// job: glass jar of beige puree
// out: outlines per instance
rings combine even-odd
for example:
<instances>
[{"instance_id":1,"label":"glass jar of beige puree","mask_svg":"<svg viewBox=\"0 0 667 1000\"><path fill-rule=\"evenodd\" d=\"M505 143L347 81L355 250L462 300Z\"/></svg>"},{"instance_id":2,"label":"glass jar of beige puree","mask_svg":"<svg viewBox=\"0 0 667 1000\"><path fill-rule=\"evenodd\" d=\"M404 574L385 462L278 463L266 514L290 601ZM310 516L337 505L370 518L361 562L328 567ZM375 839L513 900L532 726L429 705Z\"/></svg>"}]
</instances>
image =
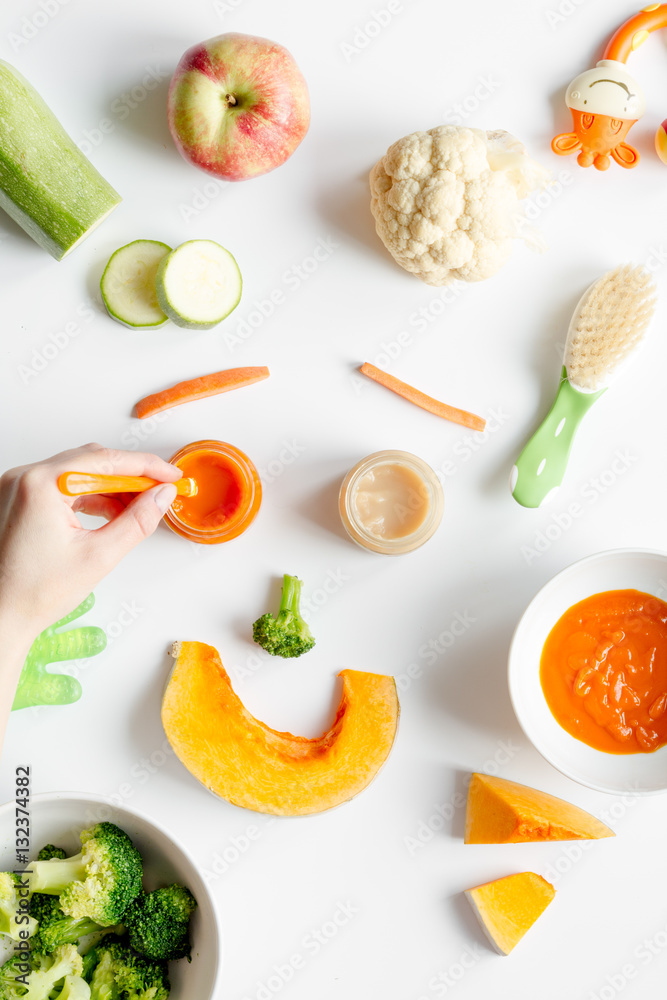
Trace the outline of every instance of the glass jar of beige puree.
<instances>
[{"instance_id":1,"label":"glass jar of beige puree","mask_svg":"<svg viewBox=\"0 0 667 1000\"><path fill-rule=\"evenodd\" d=\"M383 554L395 555L410 552L424 544L434 533L441 522L444 505L444 496L441 484L432 468L418 457L408 452L388 450L374 453L359 462L347 475L342 484L339 497L339 509L343 524L352 539L366 549Z\"/></svg>"}]
</instances>

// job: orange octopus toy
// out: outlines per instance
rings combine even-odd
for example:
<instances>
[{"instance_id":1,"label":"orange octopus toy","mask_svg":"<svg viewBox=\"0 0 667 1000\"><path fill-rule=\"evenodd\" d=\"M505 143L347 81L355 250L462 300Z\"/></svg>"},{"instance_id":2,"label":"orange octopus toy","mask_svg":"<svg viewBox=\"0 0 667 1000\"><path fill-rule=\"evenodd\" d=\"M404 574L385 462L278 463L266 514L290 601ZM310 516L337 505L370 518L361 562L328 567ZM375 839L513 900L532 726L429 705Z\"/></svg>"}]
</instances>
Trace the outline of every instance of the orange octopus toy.
<instances>
[{"instance_id":1,"label":"orange octopus toy","mask_svg":"<svg viewBox=\"0 0 667 1000\"><path fill-rule=\"evenodd\" d=\"M566 103L572 114L574 131L556 136L551 147L558 155L567 155L579 151L578 162L582 167L594 166L601 171L607 170L612 159L624 168L632 168L640 161L640 155L636 149L624 141L630 129L644 114L647 105L642 89L626 69L625 64L630 54L646 41L651 32L667 26L667 4L651 4L630 19L618 29L607 46L602 59L595 68L580 74L569 86L566 95ZM665 132L662 125L655 140L658 155L667 162L667 149L662 148Z\"/></svg>"}]
</instances>

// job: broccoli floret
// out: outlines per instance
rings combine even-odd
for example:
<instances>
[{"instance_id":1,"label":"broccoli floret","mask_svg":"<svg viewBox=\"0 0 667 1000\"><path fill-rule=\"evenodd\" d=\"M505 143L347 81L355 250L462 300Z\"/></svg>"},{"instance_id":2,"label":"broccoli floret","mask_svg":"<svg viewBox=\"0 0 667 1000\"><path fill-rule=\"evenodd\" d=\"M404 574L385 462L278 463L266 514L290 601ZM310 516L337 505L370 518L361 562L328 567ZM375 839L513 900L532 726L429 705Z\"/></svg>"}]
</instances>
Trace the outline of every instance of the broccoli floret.
<instances>
[{"instance_id":1,"label":"broccoli floret","mask_svg":"<svg viewBox=\"0 0 667 1000\"><path fill-rule=\"evenodd\" d=\"M95 969L88 980L91 990L91 1000L118 1000L119 995L113 969L114 964L112 955L108 951L101 955L95 948Z\"/></svg>"},{"instance_id":2,"label":"broccoli floret","mask_svg":"<svg viewBox=\"0 0 667 1000\"><path fill-rule=\"evenodd\" d=\"M38 925L30 943L33 951L44 954L51 954L59 945L69 943L76 944L86 935L102 930L101 925L86 917L78 919L66 915L60 906L58 897L39 892L32 894L30 902L30 914L36 920Z\"/></svg>"},{"instance_id":3,"label":"broccoli floret","mask_svg":"<svg viewBox=\"0 0 667 1000\"><path fill-rule=\"evenodd\" d=\"M276 618L269 613L260 617L253 625L253 640L270 654L288 658L301 656L313 648L315 641L307 624L300 614L300 602L302 583L297 577L285 574L284 577L280 608Z\"/></svg>"},{"instance_id":4,"label":"broccoli floret","mask_svg":"<svg viewBox=\"0 0 667 1000\"><path fill-rule=\"evenodd\" d=\"M66 976L62 990L56 995L55 1000L90 1000L91 992L89 984L81 976Z\"/></svg>"},{"instance_id":5,"label":"broccoli floret","mask_svg":"<svg viewBox=\"0 0 667 1000\"><path fill-rule=\"evenodd\" d=\"M0 1000L49 1000L50 995L54 990L67 976L80 977L83 965L82 959L74 945L64 945L49 956L33 956L32 967L20 957L13 957L0 970Z\"/></svg>"},{"instance_id":6,"label":"broccoli floret","mask_svg":"<svg viewBox=\"0 0 667 1000\"><path fill-rule=\"evenodd\" d=\"M31 866L30 886L32 891L59 896L60 906L66 915L79 919L87 918L106 928L120 923L129 905L141 890L143 869L141 856L126 833L114 824L104 822L80 833L82 852L76 857L34 862Z\"/></svg>"},{"instance_id":7,"label":"broccoli floret","mask_svg":"<svg viewBox=\"0 0 667 1000\"><path fill-rule=\"evenodd\" d=\"M20 981L17 981L17 977L23 977L29 970L29 966L25 965L25 960L16 953L0 967L0 1000L15 1000L23 995L25 991Z\"/></svg>"},{"instance_id":8,"label":"broccoli floret","mask_svg":"<svg viewBox=\"0 0 667 1000\"><path fill-rule=\"evenodd\" d=\"M130 945L139 953L152 959L177 960L186 957L190 960L189 922L197 904L191 892L182 885L175 884L147 893L143 893L135 899L125 915L124 922L128 932Z\"/></svg>"},{"instance_id":9,"label":"broccoli floret","mask_svg":"<svg viewBox=\"0 0 667 1000\"><path fill-rule=\"evenodd\" d=\"M139 955L121 938L101 944L96 950L98 961L90 983L91 989L91 1000L167 1000L170 990L170 984L166 962L148 959Z\"/></svg>"},{"instance_id":10,"label":"broccoli floret","mask_svg":"<svg viewBox=\"0 0 667 1000\"><path fill-rule=\"evenodd\" d=\"M18 889L22 881L19 876L6 872L0 874L0 934L8 935L15 942L22 940L21 933L31 935L35 932L37 925L36 920L29 916L28 909L27 894L22 904Z\"/></svg>"},{"instance_id":11,"label":"broccoli floret","mask_svg":"<svg viewBox=\"0 0 667 1000\"><path fill-rule=\"evenodd\" d=\"M48 844L41 849L37 856L37 860L42 861L46 861L54 859L66 860L67 854L65 850L50 844Z\"/></svg>"},{"instance_id":12,"label":"broccoli floret","mask_svg":"<svg viewBox=\"0 0 667 1000\"><path fill-rule=\"evenodd\" d=\"M82 977L90 984L96 966L99 960L99 955L97 951L97 947L93 946L82 955L83 967Z\"/></svg>"}]
</instances>

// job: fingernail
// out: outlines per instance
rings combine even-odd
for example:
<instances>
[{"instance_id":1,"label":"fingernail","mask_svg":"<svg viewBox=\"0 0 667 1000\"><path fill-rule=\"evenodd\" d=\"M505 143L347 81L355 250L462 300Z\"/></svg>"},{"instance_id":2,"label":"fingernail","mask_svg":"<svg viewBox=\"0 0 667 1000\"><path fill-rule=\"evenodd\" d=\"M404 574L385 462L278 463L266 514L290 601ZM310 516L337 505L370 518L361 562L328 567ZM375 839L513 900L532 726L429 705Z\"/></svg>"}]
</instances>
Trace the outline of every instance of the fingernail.
<instances>
[{"instance_id":1,"label":"fingernail","mask_svg":"<svg viewBox=\"0 0 667 1000\"><path fill-rule=\"evenodd\" d=\"M174 501L177 494L176 486L172 484L166 484L154 492L153 498L156 505L162 514L164 514Z\"/></svg>"}]
</instances>

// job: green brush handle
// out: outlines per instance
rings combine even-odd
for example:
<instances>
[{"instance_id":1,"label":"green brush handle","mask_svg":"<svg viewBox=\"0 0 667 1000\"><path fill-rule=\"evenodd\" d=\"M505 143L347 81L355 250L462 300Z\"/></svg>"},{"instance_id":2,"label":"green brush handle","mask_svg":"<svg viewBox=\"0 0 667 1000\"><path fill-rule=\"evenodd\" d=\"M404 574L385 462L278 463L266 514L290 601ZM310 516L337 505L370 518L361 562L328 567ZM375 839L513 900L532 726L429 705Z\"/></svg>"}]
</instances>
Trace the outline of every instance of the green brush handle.
<instances>
[{"instance_id":1,"label":"green brush handle","mask_svg":"<svg viewBox=\"0 0 667 1000\"><path fill-rule=\"evenodd\" d=\"M556 399L546 418L520 454L512 474L512 491L514 499L525 508L536 508L542 505L547 497L561 485L577 429L589 409L606 390L606 388L594 393L580 392L569 383L565 367L562 371L562 378Z\"/></svg>"}]
</instances>

